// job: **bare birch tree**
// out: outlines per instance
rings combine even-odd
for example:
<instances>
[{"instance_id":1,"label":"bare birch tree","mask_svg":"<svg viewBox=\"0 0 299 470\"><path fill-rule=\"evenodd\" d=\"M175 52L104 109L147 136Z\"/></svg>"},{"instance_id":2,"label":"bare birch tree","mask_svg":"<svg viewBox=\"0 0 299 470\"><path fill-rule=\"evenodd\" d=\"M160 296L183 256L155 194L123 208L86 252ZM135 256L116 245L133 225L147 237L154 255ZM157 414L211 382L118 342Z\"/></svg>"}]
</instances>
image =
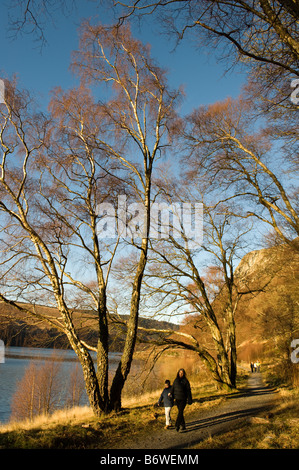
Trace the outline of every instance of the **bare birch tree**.
<instances>
[{"instance_id":1,"label":"bare birch tree","mask_svg":"<svg viewBox=\"0 0 299 470\"><path fill-rule=\"evenodd\" d=\"M44 299L57 305L59 316L44 316L28 306L27 313L41 317L66 335L82 366L88 399L95 414L112 409L119 409L121 405L121 393L131 366L136 340L139 311L141 285L147 260L152 178L155 159L159 157L167 141L171 122L175 117L174 107L179 94L168 90L164 71L154 64L146 47L132 37L129 29L106 28L85 23L82 27L80 49L74 56L73 66L85 82L110 85L110 101L94 102L85 86L65 93L57 89L51 103L52 116L50 120L29 114L30 102L13 90L7 97L6 106L1 108L2 124L0 136L2 149L1 176L1 232L3 236L4 249L2 253L1 300L21 309L16 300ZM120 237L116 235L112 244L103 239L97 225L99 221L98 205L105 200L111 202L120 189L130 192L143 206L145 215L143 236L134 245L138 255L138 263L131 282L132 287L124 349L109 392L108 387L109 359L108 284ZM82 299L81 307L91 306L98 329L97 345L87 345L80 337L74 321L74 308L78 298ZM90 354L90 349L97 352L97 369Z\"/></svg>"},{"instance_id":2,"label":"bare birch tree","mask_svg":"<svg viewBox=\"0 0 299 470\"><path fill-rule=\"evenodd\" d=\"M12 420L20 420L29 419L31 422L37 415L48 415L58 408L62 398L61 387L61 364L54 356L51 361L38 365L32 361L25 370L24 375L21 380L17 382L17 386L12 399Z\"/></svg>"}]
</instances>

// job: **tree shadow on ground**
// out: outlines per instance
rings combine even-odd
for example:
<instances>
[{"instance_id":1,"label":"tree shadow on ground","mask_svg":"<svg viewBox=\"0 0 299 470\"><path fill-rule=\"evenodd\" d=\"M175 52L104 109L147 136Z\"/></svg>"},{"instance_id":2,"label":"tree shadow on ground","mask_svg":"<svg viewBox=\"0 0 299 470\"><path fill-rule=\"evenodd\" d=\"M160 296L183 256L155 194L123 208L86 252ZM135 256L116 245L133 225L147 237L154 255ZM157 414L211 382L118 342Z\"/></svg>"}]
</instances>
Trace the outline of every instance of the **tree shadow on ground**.
<instances>
[{"instance_id":1,"label":"tree shadow on ground","mask_svg":"<svg viewBox=\"0 0 299 470\"><path fill-rule=\"evenodd\" d=\"M228 399L232 399L252 396L272 394L273 393L278 393L277 389L272 387L262 386L256 386L258 387L244 388L239 390L235 392L225 393L207 396L208 397L202 397L198 399L194 399L193 402L202 403L203 403L215 400L222 398Z\"/></svg>"},{"instance_id":2,"label":"tree shadow on ground","mask_svg":"<svg viewBox=\"0 0 299 470\"><path fill-rule=\"evenodd\" d=\"M269 411L273 409L273 405L268 405L266 406L252 408L224 413L212 417L194 420L187 423L187 427L183 434L185 434L213 427L212 434L214 435L223 431L228 431L232 430L236 427L240 428L240 420L243 420L246 424L246 419L252 416L256 416L258 413ZM188 447L195 445L207 437L206 432L201 435L194 436L193 440L188 440ZM186 448L186 442L180 444L172 446L171 449L179 449ZM223 426L230 422L231 424L228 430L226 426L222 427Z\"/></svg>"}]
</instances>

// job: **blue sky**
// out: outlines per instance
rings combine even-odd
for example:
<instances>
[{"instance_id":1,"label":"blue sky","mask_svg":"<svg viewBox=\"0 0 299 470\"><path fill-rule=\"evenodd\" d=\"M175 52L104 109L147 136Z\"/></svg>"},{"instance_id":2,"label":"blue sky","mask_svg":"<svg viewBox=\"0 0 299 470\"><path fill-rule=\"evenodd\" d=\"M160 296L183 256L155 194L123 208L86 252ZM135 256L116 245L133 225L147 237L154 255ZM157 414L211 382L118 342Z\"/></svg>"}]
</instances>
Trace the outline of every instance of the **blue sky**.
<instances>
[{"instance_id":1,"label":"blue sky","mask_svg":"<svg viewBox=\"0 0 299 470\"><path fill-rule=\"evenodd\" d=\"M83 18L93 18L105 23L110 23L112 18L111 9L109 13L103 7L97 6L98 2L86 1L77 1L77 7L66 17L59 12L55 13L55 24L50 22L45 29L45 35L48 43L41 51L38 43L35 43L32 35L21 35L13 39L7 25L8 12L3 1L0 5L0 38L1 42L0 57L0 76L11 77L14 73L19 77L20 86L30 90L36 97L42 106L47 106L50 91L56 86L64 88L70 88L76 84L76 80L69 70L71 51L78 49L78 28ZM150 17L146 17L141 29L138 25L133 28L134 34L145 42L151 44L153 57L158 61L159 65L169 70L169 81L172 87L184 86L186 97L182 107L182 113L188 113L195 107L224 99L228 96L236 97L240 92L242 86L245 82L245 75L235 70L225 75L225 63L218 63L212 50L203 48L199 50L194 48L187 39L173 51L175 44L159 32L159 25Z\"/></svg>"}]
</instances>

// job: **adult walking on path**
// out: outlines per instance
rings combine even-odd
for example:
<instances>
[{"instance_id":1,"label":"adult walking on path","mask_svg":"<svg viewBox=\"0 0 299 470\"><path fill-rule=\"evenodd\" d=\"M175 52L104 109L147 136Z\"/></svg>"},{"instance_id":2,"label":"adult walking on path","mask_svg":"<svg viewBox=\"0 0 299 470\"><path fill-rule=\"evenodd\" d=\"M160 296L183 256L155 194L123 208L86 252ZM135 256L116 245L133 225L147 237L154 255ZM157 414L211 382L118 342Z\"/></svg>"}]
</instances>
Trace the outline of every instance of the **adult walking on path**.
<instances>
[{"instance_id":1,"label":"adult walking on path","mask_svg":"<svg viewBox=\"0 0 299 470\"><path fill-rule=\"evenodd\" d=\"M178 413L175 425L177 433L180 429L184 431L186 428L184 416L184 410L187 404L192 405L192 397L190 384L186 376L186 373L184 369L180 369L177 374L177 376L171 388L170 389L170 393L173 397L176 405L178 409Z\"/></svg>"}]
</instances>

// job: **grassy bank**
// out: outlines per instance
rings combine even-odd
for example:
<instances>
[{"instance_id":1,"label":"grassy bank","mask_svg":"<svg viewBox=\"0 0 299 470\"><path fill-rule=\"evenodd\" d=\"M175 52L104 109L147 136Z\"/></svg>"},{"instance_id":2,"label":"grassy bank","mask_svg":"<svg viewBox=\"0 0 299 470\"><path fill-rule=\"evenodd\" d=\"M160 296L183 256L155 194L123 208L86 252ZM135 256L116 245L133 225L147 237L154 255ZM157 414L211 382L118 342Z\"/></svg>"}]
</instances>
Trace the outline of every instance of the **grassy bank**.
<instances>
[{"instance_id":1,"label":"grassy bank","mask_svg":"<svg viewBox=\"0 0 299 470\"><path fill-rule=\"evenodd\" d=\"M118 448L119 444L129 437L132 442L135 437L144 435L147 440L152 433L159 432L163 429L165 420L164 409L155 406L161 391L156 391L138 398L138 407L135 399L128 399L123 402L124 408L121 413L111 413L100 418L96 418L88 407L81 407L57 411L50 416L39 416L31 422L27 421L12 423L0 426L0 449L107 449ZM226 449L237 448L246 449L299 448L299 393L297 389L281 388L279 404L272 410L270 415L261 415L250 419L238 430L211 437L197 445L195 449ZM191 414L217 406L229 395L222 392L217 392L212 384L206 384L193 388L194 404L186 409L186 421Z\"/></svg>"},{"instance_id":2,"label":"grassy bank","mask_svg":"<svg viewBox=\"0 0 299 470\"><path fill-rule=\"evenodd\" d=\"M57 411L50 416L40 416L31 421L16 422L0 426L0 449L11 448L36 449L107 449L115 447L128 436L134 440L134 435L139 436L143 434L148 438L149 434L160 431L165 423L164 408L156 406L161 390L148 394L144 394L142 398L138 399L138 407L135 399L128 399L123 402L124 408L122 412L104 415L100 418L96 418L88 407L80 407ZM195 403L186 410L186 415L199 409L216 406L223 398L222 392L217 392L212 384L207 384L198 388L194 387L194 393Z\"/></svg>"}]
</instances>

